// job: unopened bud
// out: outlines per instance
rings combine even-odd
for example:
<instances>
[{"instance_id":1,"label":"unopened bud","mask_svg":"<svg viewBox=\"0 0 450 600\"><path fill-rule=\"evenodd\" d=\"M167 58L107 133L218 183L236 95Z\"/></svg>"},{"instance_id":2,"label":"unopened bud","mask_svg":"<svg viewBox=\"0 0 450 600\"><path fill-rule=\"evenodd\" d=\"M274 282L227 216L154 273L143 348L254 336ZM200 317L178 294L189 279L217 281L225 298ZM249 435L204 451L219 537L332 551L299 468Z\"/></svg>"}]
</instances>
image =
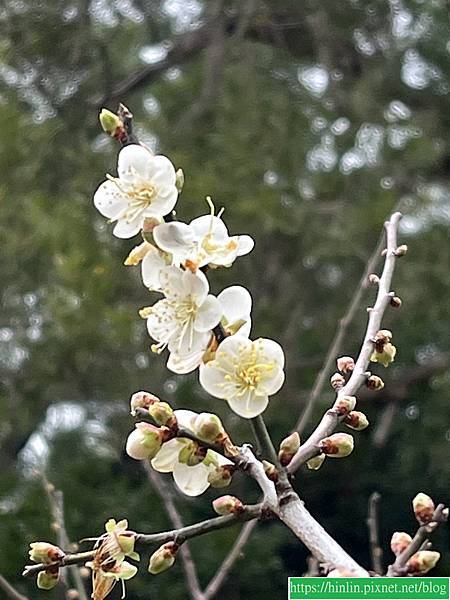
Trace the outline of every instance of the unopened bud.
<instances>
[{"instance_id":1,"label":"unopened bud","mask_svg":"<svg viewBox=\"0 0 450 600\"><path fill-rule=\"evenodd\" d=\"M188 440L180 451L179 453L178 460L179 462L188 466L195 466L201 463L205 458L207 453L206 449L200 447L199 444L192 440Z\"/></svg>"},{"instance_id":2,"label":"unopened bud","mask_svg":"<svg viewBox=\"0 0 450 600\"><path fill-rule=\"evenodd\" d=\"M401 298L397 296L393 296L390 300L390 305L395 308L399 308L402 306L402 302Z\"/></svg>"},{"instance_id":3,"label":"unopened bud","mask_svg":"<svg viewBox=\"0 0 450 600\"><path fill-rule=\"evenodd\" d=\"M136 416L136 408L142 408L146 409L156 402L159 402L159 398L148 392L144 391L140 391L133 394L130 400L131 415Z\"/></svg>"},{"instance_id":4,"label":"unopened bud","mask_svg":"<svg viewBox=\"0 0 450 600\"><path fill-rule=\"evenodd\" d=\"M199 439L208 443L214 443L217 439L220 436L224 433L224 429L220 419L217 415L208 413L201 413L195 417L193 424L194 431Z\"/></svg>"},{"instance_id":5,"label":"unopened bud","mask_svg":"<svg viewBox=\"0 0 450 600\"><path fill-rule=\"evenodd\" d=\"M352 411L344 418L344 422L348 427L357 431L363 430L367 428L369 424L369 422L365 414L361 412L357 411Z\"/></svg>"},{"instance_id":6,"label":"unopened bud","mask_svg":"<svg viewBox=\"0 0 450 600\"><path fill-rule=\"evenodd\" d=\"M301 441L298 432L294 432L284 439L280 444L278 458L282 466L287 466L291 461L293 457L296 453L300 447Z\"/></svg>"},{"instance_id":7,"label":"unopened bud","mask_svg":"<svg viewBox=\"0 0 450 600\"><path fill-rule=\"evenodd\" d=\"M354 441L351 435L344 433L337 433L323 439L319 443L319 447L321 451L328 456L336 458L345 457L349 455L352 451L354 446Z\"/></svg>"},{"instance_id":8,"label":"unopened bud","mask_svg":"<svg viewBox=\"0 0 450 600\"><path fill-rule=\"evenodd\" d=\"M30 544L30 549L29 554L30 560L37 563L50 564L57 562L62 559L65 555L63 551L59 547L49 543L45 542L34 542Z\"/></svg>"},{"instance_id":9,"label":"unopened bud","mask_svg":"<svg viewBox=\"0 0 450 600\"><path fill-rule=\"evenodd\" d=\"M161 426L173 427L177 423L176 418L174 415L174 411L168 403L161 401L151 404L148 410L149 414L156 423Z\"/></svg>"},{"instance_id":10,"label":"unopened bud","mask_svg":"<svg viewBox=\"0 0 450 600\"><path fill-rule=\"evenodd\" d=\"M379 330L374 337L374 341L377 345L381 344L381 347L385 344L391 341L392 341L392 333L390 330L384 329L383 330Z\"/></svg>"},{"instance_id":11,"label":"unopened bud","mask_svg":"<svg viewBox=\"0 0 450 600\"><path fill-rule=\"evenodd\" d=\"M440 558L440 553L435 551L423 550L414 554L408 561L406 565L409 574L424 574L434 568Z\"/></svg>"},{"instance_id":12,"label":"unopened bud","mask_svg":"<svg viewBox=\"0 0 450 600\"><path fill-rule=\"evenodd\" d=\"M211 470L208 476L208 481L213 488L222 488L226 487L231 483L233 470L230 465L223 465Z\"/></svg>"},{"instance_id":13,"label":"unopened bud","mask_svg":"<svg viewBox=\"0 0 450 600\"><path fill-rule=\"evenodd\" d=\"M370 283L375 285L379 283L380 279L379 276L373 273L369 275L369 281Z\"/></svg>"},{"instance_id":14,"label":"unopened bud","mask_svg":"<svg viewBox=\"0 0 450 600\"><path fill-rule=\"evenodd\" d=\"M355 362L353 358L348 356L344 356L337 359L337 369L342 373L347 374L353 371L355 366Z\"/></svg>"},{"instance_id":15,"label":"unopened bud","mask_svg":"<svg viewBox=\"0 0 450 600\"><path fill-rule=\"evenodd\" d=\"M37 588L45 590L51 590L57 585L59 576L59 569L50 569L52 570L39 571L37 578Z\"/></svg>"},{"instance_id":16,"label":"unopened bud","mask_svg":"<svg viewBox=\"0 0 450 600\"><path fill-rule=\"evenodd\" d=\"M278 471L274 464L273 464L266 460L262 460L262 464L264 468L264 471L268 479L269 479L275 483L278 481L279 477Z\"/></svg>"},{"instance_id":17,"label":"unopened bud","mask_svg":"<svg viewBox=\"0 0 450 600\"><path fill-rule=\"evenodd\" d=\"M319 470L322 465L326 457L326 455L324 454L320 454L308 460L306 464L307 464L308 469L313 470Z\"/></svg>"},{"instance_id":18,"label":"unopened bud","mask_svg":"<svg viewBox=\"0 0 450 600\"><path fill-rule=\"evenodd\" d=\"M433 501L430 496L424 493L418 493L412 501L413 509L416 518L419 524L423 525L429 523L432 519L435 510L435 506Z\"/></svg>"},{"instance_id":19,"label":"unopened bud","mask_svg":"<svg viewBox=\"0 0 450 600\"><path fill-rule=\"evenodd\" d=\"M340 389L344 386L345 382L345 378L339 373L334 373L330 379L330 382L331 386L334 390L338 390Z\"/></svg>"},{"instance_id":20,"label":"unopened bud","mask_svg":"<svg viewBox=\"0 0 450 600\"><path fill-rule=\"evenodd\" d=\"M384 367L388 367L388 365L394 361L396 354L396 347L390 343L386 343L382 351L380 352L375 349L370 358L371 361L382 364Z\"/></svg>"},{"instance_id":21,"label":"unopened bud","mask_svg":"<svg viewBox=\"0 0 450 600\"><path fill-rule=\"evenodd\" d=\"M393 553L397 556L403 552L410 544L412 541L412 537L408 533L404 532L394 532L391 539L390 546Z\"/></svg>"},{"instance_id":22,"label":"unopened bud","mask_svg":"<svg viewBox=\"0 0 450 600\"><path fill-rule=\"evenodd\" d=\"M185 181L184 173L182 169L180 167L176 172L176 178L175 185L179 193L181 193L183 189Z\"/></svg>"},{"instance_id":23,"label":"unopened bud","mask_svg":"<svg viewBox=\"0 0 450 600\"><path fill-rule=\"evenodd\" d=\"M378 391L384 388L384 383L382 379L378 376L374 375L372 375L367 378L366 383L367 388L374 391Z\"/></svg>"},{"instance_id":24,"label":"unopened bud","mask_svg":"<svg viewBox=\"0 0 450 600\"><path fill-rule=\"evenodd\" d=\"M137 266L150 251L154 247L149 243L145 241L132 249L127 257L124 262L124 266Z\"/></svg>"},{"instance_id":25,"label":"unopened bud","mask_svg":"<svg viewBox=\"0 0 450 600\"><path fill-rule=\"evenodd\" d=\"M407 252L408 248L406 244L405 244L398 246L395 252L395 254L397 257L401 257L405 255Z\"/></svg>"},{"instance_id":26,"label":"unopened bud","mask_svg":"<svg viewBox=\"0 0 450 600\"><path fill-rule=\"evenodd\" d=\"M347 396L338 396L333 406L333 410L339 415L342 416L346 415L354 409L356 405L356 397L352 396Z\"/></svg>"},{"instance_id":27,"label":"unopened bud","mask_svg":"<svg viewBox=\"0 0 450 600\"><path fill-rule=\"evenodd\" d=\"M239 514L244 511L244 507L241 501L237 498L233 496L229 495L225 495L214 500L212 504L214 510L218 515Z\"/></svg>"},{"instance_id":28,"label":"unopened bud","mask_svg":"<svg viewBox=\"0 0 450 600\"><path fill-rule=\"evenodd\" d=\"M113 137L123 128L123 124L120 118L115 114L107 109L103 108L99 115L99 120L102 128L104 132Z\"/></svg>"},{"instance_id":29,"label":"unopened bud","mask_svg":"<svg viewBox=\"0 0 450 600\"><path fill-rule=\"evenodd\" d=\"M170 543L165 544L156 550L150 557L148 571L150 573L155 575L163 572L172 567L175 561L176 553L178 549L178 545L172 542L168 542Z\"/></svg>"},{"instance_id":30,"label":"unopened bud","mask_svg":"<svg viewBox=\"0 0 450 600\"><path fill-rule=\"evenodd\" d=\"M129 456L137 460L153 459L159 451L162 445L164 437L164 431L161 429L151 424L142 422L136 424L136 429L129 434L126 444L126 451Z\"/></svg>"}]
</instances>

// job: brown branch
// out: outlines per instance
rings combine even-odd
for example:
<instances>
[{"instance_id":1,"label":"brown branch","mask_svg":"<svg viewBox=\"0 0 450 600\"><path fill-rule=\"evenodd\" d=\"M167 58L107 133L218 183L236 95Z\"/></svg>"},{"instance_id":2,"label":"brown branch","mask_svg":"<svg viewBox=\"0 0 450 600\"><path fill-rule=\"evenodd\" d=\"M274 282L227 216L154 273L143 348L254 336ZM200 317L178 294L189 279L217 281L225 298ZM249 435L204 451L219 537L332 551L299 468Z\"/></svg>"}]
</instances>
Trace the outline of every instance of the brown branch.
<instances>
[{"instance_id":1,"label":"brown branch","mask_svg":"<svg viewBox=\"0 0 450 600\"><path fill-rule=\"evenodd\" d=\"M382 549L380 545L379 536L378 507L381 496L378 492L373 492L370 496L368 506L368 515L367 522L369 533L370 546L373 570L380 575L383 573L382 559L383 553Z\"/></svg>"},{"instance_id":2,"label":"brown branch","mask_svg":"<svg viewBox=\"0 0 450 600\"><path fill-rule=\"evenodd\" d=\"M359 388L364 383L373 348L373 338L381 326L382 318L390 300L389 294L396 260L397 238L398 225L402 215L396 211L385 224L387 239L387 244L384 267L379 281L376 301L373 307L369 309L369 317L365 337L354 369L350 378L344 387L339 391L339 395L355 395ZM294 457L288 467L288 472L293 473L308 460L319 453L318 446L319 441L331 434L339 423L340 419L335 410L331 409L324 414L319 424Z\"/></svg>"},{"instance_id":3,"label":"brown branch","mask_svg":"<svg viewBox=\"0 0 450 600\"><path fill-rule=\"evenodd\" d=\"M409 546L402 552L398 555L394 563L390 565L387 572L387 576L396 577L405 576L407 573L407 569L406 565L409 559L426 544L428 536L434 532L439 526L441 524L447 521L448 517L448 509L446 509L444 504L439 504L436 508L430 523L421 526L417 531Z\"/></svg>"},{"instance_id":4,"label":"brown branch","mask_svg":"<svg viewBox=\"0 0 450 600\"><path fill-rule=\"evenodd\" d=\"M0 589L6 593L6 597L12 600L28 600L28 598L20 593L0 574Z\"/></svg>"},{"instance_id":5,"label":"brown branch","mask_svg":"<svg viewBox=\"0 0 450 600\"><path fill-rule=\"evenodd\" d=\"M165 510L167 513L172 525L180 530L183 526L182 520L173 500L172 491L160 474L153 469L147 461L142 461L143 466L148 478L154 489L160 497ZM194 560L187 542L180 547L180 556L183 569L188 590L193 600L204 600L204 595L201 589Z\"/></svg>"},{"instance_id":6,"label":"brown branch","mask_svg":"<svg viewBox=\"0 0 450 600\"><path fill-rule=\"evenodd\" d=\"M363 295L369 286L369 275L374 272L379 260L384 244L384 232L380 238L374 251L368 261L355 293L352 298L343 317L341 318L322 367L315 380L313 387L305 405L303 412L294 428L301 434L304 430L306 425L312 413L314 406L321 394L324 386L328 379L336 359L339 355L349 327L357 313L359 309Z\"/></svg>"}]
</instances>

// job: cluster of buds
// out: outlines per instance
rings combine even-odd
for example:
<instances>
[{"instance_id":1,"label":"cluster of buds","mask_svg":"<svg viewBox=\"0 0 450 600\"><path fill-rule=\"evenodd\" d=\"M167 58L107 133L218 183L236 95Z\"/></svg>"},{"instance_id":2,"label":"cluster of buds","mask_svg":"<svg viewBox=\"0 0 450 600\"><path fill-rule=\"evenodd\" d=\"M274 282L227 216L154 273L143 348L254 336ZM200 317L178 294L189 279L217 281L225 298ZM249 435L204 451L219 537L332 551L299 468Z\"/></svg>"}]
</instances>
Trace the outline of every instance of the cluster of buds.
<instances>
[{"instance_id":1,"label":"cluster of buds","mask_svg":"<svg viewBox=\"0 0 450 600\"><path fill-rule=\"evenodd\" d=\"M150 460L154 458L161 448L162 444L170 438L172 434L171 430L165 427L157 427L149 423L144 422L140 422L135 424L135 430L130 433L127 439L126 446L126 451L129 456L136 460Z\"/></svg>"},{"instance_id":2,"label":"cluster of buds","mask_svg":"<svg viewBox=\"0 0 450 600\"><path fill-rule=\"evenodd\" d=\"M390 546L393 553L397 556L401 554L410 544L412 540L411 536L405 532L394 532L391 539Z\"/></svg>"},{"instance_id":3,"label":"cluster of buds","mask_svg":"<svg viewBox=\"0 0 450 600\"><path fill-rule=\"evenodd\" d=\"M440 557L440 553L435 551L425 550L421 550L414 554L408 561L406 565L407 570L410 575L421 575L425 574L435 567Z\"/></svg>"},{"instance_id":4,"label":"cluster of buds","mask_svg":"<svg viewBox=\"0 0 450 600\"><path fill-rule=\"evenodd\" d=\"M363 430L367 428L369 424L369 422L365 414L359 411L352 411L347 415L346 415L343 421L348 427L354 430L359 431Z\"/></svg>"},{"instance_id":5,"label":"cluster of buds","mask_svg":"<svg viewBox=\"0 0 450 600\"><path fill-rule=\"evenodd\" d=\"M387 330L379 330L372 340L374 344L374 350L371 356L370 360L381 364L386 367L395 360L396 352L396 347L391 343L392 337L391 331Z\"/></svg>"},{"instance_id":6,"label":"cluster of buds","mask_svg":"<svg viewBox=\"0 0 450 600\"><path fill-rule=\"evenodd\" d=\"M151 556L149 561L148 572L154 575L160 574L174 565L175 558L180 546L174 542L168 542L156 550Z\"/></svg>"},{"instance_id":7,"label":"cluster of buds","mask_svg":"<svg viewBox=\"0 0 450 600\"><path fill-rule=\"evenodd\" d=\"M353 451L354 443L353 437L351 435L344 433L337 433L323 439L319 443L319 450L324 454L331 457L336 458L346 457Z\"/></svg>"},{"instance_id":8,"label":"cluster of buds","mask_svg":"<svg viewBox=\"0 0 450 600\"><path fill-rule=\"evenodd\" d=\"M218 498L213 501L212 505L214 510L217 514L222 516L232 514L238 515L245 511L243 503L237 498L233 496L229 495L225 495Z\"/></svg>"},{"instance_id":9,"label":"cluster of buds","mask_svg":"<svg viewBox=\"0 0 450 600\"><path fill-rule=\"evenodd\" d=\"M338 396L333 406L333 410L337 415L342 416L348 415L354 409L356 405L356 397L352 396L340 395L342 396Z\"/></svg>"},{"instance_id":10,"label":"cluster of buds","mask_svg":"<svg viewBox=\"0 0 450 600\"><path fill-rule=\"evenodd\" d=\"M322 465L326 457L326 455L322 453L308 460L306 464L307 464L308 469L313 470L319 470Z\"/></svg>"},{"instance_id":11,"label":"cluster of buds","mask_svg":"<svg viewBox=\"0 0 450 600\"><path fill-rule=\"evenodd\" d=\"M435 505L431 497L426 494L421 492L416 495L412 502L413 510L416 518L420 525L426 525L432 521L435 510Z\"/></svg>"},{"instance_id":12,"label":"cluster of buds","mask_svg":"<svg viewBox=\"0 0 450 600\"><path fill-rule=\"evenodd\" d=\"M59 562L65 557L65 553L58 547L52 544L45 542L32 542L30 546L29 556L31 561L49 566L44 570L39 572L37 578L37 588L45 590L49 590L53 588L57 585L59 578Z\"/></svg>"},{"instance_id":13,"label":"cluster of buds","mask_svg":"<svg viewBox=\"0 0 450 600\"><path fill-rule=\"evenodd\" d=\"M285 467L289 464L296 453L299 450L301 442L298 432L294 432L283 440L280 444L278 455L278 458L281 465Z\"/></svg>"}]
</instances>

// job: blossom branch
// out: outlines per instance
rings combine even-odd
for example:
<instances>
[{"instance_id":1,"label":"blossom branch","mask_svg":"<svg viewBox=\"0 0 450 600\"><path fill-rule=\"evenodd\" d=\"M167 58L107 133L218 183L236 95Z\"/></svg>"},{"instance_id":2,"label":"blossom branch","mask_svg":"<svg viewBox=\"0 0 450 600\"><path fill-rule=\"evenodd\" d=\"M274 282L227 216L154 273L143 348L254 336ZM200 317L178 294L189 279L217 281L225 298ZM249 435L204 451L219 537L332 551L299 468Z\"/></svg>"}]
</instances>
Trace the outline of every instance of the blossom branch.
<instances>
[{"instance_id":1,"label":"blossom branch","mask_svg":"<svg viewBox=\"0 0 450 600\"><path fill-rule=\"evenodd\" d=\"M427 541L428 536L433 533L440 525L448 520L449 511L444 504L439 504L436 508L430 522L420 526L411 542L397 557L394 563L390 565L387 572L387 576L394 577L404 576L407 572L406 565L409 559L417 552L422 549L422 547Z\"/></svg>"},{"instance_id":2,"label":"blossom branch","mask_svg":"<svg viewBox=\"0 0 450 600\"><path fill-rule=\"evenodd\" d=\"M382 318L391 298L390 289L397 256L397 237L398 225L402 215L396 211L385 224L387 242L386 247L384 268L378 284L378 292L374 306L368 309L369 313L368 323L364 340L352 374L347 383L339 391L339 395L354 395L366 379L366 373L373 350L373 339L381 325ZM324 415L319 424L308 439L300 448L288 466L288 472L293 473L308 460L319 453L318 445L321 440L331 434L337 426L341 419L336 411L330 409Z\"/></svg>"},{"instance_id":3,"label":"blossom branch","mask_svg":"<svg viewBox=\"0 0 450 600\"><path fill-rule=\"evenodd\" d=\"M28 598L20 593L0 574L0 589L6 594L6 598L13 600L28 600Z\"/></svg>"},{"instance_id":4,"label":"blossom branch","mask_svg":"<svg viewBox=\"0 0 450 600\"><path fill-rule=\"evenodd\" d=\"M383 552L379 540L378 506L381 497L378 492L373 492L369 498L367 523L368 527L373 570L377 573L381 575L383 571L382 560Z\"/></svg>"}]
</instances>

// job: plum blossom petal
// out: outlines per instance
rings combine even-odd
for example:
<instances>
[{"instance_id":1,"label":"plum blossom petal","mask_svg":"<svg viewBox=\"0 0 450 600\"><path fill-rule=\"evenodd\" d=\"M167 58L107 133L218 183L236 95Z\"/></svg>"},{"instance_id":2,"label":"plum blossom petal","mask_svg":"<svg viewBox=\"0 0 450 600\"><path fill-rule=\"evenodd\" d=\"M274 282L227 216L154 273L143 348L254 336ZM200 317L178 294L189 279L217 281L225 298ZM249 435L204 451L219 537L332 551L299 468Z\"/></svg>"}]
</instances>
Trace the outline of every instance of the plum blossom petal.
<instances>
[{"instance_id":1,"label":"plum blossom petal","mask_svg":"<svg viewBox=\"0 0 450 600\"><path fill-rule=\"evenodd\" d=\"M208 477L210 469L202 463L194 466L188 466L185 464L179 462L175 464L173 471L173 478L178 488L185 494L192 497L200 495L205 492L209 486Z\"/></svg>"}]
</instances>

